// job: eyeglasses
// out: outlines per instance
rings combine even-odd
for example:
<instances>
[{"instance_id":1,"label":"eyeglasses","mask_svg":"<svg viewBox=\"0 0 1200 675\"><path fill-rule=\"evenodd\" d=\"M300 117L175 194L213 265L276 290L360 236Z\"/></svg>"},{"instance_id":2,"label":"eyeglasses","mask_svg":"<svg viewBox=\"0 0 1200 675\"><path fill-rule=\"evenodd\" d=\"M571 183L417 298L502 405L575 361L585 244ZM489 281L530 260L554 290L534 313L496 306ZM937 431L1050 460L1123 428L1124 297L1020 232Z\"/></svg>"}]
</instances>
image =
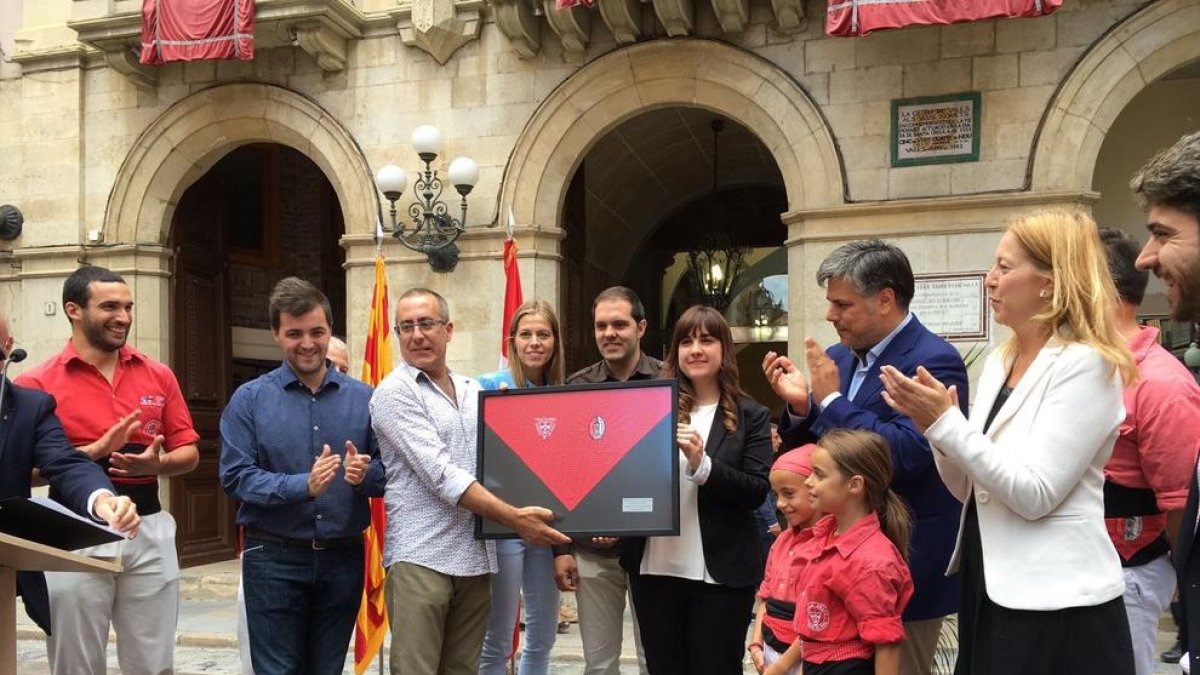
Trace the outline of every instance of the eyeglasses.
<instances>
[{"instance_id":1,"label":"eyeglasses","mask_svg":"<svg viewBox=\"0 0 1200 675\"><path fill-rule=\"evenodd\" d=\"M514 337L519 341L527 343L532 342L536 339L540 343L548 343L554 339L553 333L549 331L533 331L525 330L517 333Z\"/></svg>"},{"instance_id":2,"label":"eyeglasses","mask_svg":"<svg viewBox=\"0 0 1200 675\"><path fill-rule=\"evenodd\" d=\"M446 320L424 318L417 321L408 321L402 322L395 326L396 332L401 335L411 335L415 329L420 329L422 333L428 333L436 327L445 325L449 322Z\"/></svg>"}]
</instances>

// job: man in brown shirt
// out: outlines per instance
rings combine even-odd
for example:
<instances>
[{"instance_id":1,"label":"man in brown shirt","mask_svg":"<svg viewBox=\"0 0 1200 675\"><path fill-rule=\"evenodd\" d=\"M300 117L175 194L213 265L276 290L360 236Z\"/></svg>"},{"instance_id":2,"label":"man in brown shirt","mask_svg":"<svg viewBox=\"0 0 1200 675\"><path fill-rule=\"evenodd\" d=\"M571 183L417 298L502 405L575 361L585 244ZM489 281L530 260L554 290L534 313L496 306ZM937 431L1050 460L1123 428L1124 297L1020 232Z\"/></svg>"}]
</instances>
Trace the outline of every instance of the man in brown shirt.
<instances>
[{"instance_id":1,"label":"man in brown shirt","mask_svg":"<svg viewBox=\"0 0 1200 675\"><path fill-rule=\"evenodd\" d=\"M622 639L623 617L628 591L627 577L619 562L615 538L593 538L586 540L576 539L569 546L555 547L555 577L560 590L576 592L578 617L586 664L585 675L618 675ZM567 377L567 384L584 384L652 379L659 377L662 362L643 353L639 344L647 328L644 306L634 291L621 285L602 290L593 303L595 339L602 356L602 360ZM635 616L634 631L641 673L647 673Z\"/></svg>"}]
</instances>

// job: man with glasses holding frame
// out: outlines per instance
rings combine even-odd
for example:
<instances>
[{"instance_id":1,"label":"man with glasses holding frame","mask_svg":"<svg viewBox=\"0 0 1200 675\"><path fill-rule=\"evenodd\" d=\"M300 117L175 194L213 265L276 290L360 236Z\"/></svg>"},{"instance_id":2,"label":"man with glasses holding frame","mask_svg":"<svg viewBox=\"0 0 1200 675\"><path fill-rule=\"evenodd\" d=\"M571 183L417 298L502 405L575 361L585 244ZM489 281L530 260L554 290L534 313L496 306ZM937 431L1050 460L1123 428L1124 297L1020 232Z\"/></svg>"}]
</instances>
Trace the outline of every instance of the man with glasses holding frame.
<instances>
[{"instance_id":1,"label":"man with glasses holding frame","mask_svg":"<svg viewBox=\"0 0 1200 675\"><path fill-rule=\"evenodd\" d=\"M445 298L426 288L412 288L400 296L396 308L396 329L404 361L380 383L371 400L370 413L386 470L387 484L385 498L388 520L383 563L388 570L386 593L392 635L390 666L392 674L476 675L490 604L490 575L497 570L494 543L474 539L474 514L508 525L529 543L544 546L567 543L570 539L548 525L554 514L542 507L515 508L489 492L475 479L479 383L449 370L445 352L454 330Z\"/></svg>"}]
</instances>

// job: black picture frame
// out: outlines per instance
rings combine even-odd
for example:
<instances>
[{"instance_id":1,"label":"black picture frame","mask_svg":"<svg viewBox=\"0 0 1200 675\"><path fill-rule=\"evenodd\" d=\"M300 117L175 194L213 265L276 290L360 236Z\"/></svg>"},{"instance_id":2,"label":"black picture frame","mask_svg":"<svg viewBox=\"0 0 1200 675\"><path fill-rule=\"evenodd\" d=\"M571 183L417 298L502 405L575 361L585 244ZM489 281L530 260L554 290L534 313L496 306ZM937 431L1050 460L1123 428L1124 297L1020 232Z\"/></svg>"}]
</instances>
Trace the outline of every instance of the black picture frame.
<instances>
[{"instance_id":1,"label":"black picture frame","mask_svg":"<svg viewBox=\"0 0 1200 675\"><path fill-rule=\"evenodd\" d=\"M631 382L542 387L480 392L478 411L476 476L484 487L515 507L542 506L555 512L554 527L572 537L613 536L677 536L679 532L679 453L676 444L678 386L675 380L658 379ZM475 535L479 539L516 539L516 532L499 523L476 516ZM580 471L588 452L595 452L599 463L587 464L593 469Z\"/></svg>"}]
</instances>

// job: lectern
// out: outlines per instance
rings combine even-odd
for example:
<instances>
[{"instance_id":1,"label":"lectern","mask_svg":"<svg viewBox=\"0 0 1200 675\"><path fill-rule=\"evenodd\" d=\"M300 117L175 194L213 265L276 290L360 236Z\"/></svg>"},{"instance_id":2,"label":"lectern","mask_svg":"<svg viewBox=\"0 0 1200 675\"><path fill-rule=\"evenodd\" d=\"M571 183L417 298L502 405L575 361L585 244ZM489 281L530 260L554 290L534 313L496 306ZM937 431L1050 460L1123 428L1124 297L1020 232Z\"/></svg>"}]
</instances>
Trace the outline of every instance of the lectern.
<instances>
[{"instance_id":1,"label":"lectern","mask_svg":"<svg viewBox=\"0 0 1200 675\"><path fill-rule=\"evenodd\" d=\"M121 564L110 559L87 557L6 534L0 532L0 673L16 673L16 575L17 571L104 572L119 573L122 568Z\"/></svg>"}]
</instances>

